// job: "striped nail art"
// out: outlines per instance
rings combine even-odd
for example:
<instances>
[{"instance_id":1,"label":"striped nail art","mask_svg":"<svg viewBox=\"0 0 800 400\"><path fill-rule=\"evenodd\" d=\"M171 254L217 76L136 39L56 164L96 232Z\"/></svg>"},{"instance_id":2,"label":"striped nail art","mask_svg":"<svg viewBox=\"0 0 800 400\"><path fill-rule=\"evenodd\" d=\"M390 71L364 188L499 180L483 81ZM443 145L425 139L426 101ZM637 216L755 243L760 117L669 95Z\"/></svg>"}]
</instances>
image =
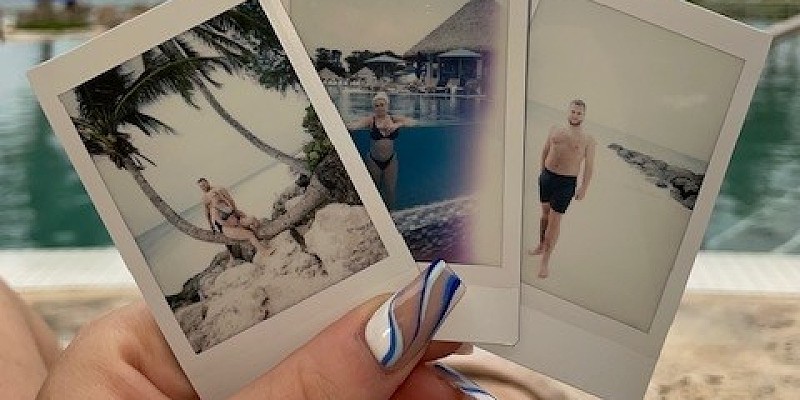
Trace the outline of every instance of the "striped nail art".
<instances>
[{"instance_id":1,"label":"striped nail art","mask_svg":"<svg viewBox=\"0 0 800 400\"><path fill-rule=\"evenodd\" d=\"M415 355L430 341L448 314L460 299L465 289L460 279L447 265L444 261L439 260L434 262L407 286L386 301L373 315L367 324L365 334L367 342L374 356L385 369L403 365L406 360Z\"/></svg>"},{"instance_id":2,"label":"striped nail art","mask_svg":"<svg viewBox=\"0 0 800 400\"><path fill-rule=\"evenodd\" d=\"M442 363L437 362L432 365L443 377L464 393L471 398L478 400L497 400L494 396L487 392L476 383L457 371Z\"/></svg>"}]
</instances>

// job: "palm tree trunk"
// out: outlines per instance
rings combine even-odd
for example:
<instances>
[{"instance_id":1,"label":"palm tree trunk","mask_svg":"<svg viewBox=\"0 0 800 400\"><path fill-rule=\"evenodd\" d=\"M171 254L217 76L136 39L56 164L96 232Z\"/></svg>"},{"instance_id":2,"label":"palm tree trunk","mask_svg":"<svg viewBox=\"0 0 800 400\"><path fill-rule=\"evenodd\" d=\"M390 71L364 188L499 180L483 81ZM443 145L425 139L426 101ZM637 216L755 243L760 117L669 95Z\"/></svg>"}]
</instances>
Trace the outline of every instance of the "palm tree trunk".
<instances>
[{"instance_id":1,"label":"palm tree trunk","mask_svg":"<svg viewBox=\"0 0 800 400\"><path fill-rule=\"evenodd\" d=\"M229 238L219 233L197 227L187 221L172 209L155 190L149 183L140 170L130 160L126 160L124 164L125 169L131 174L140 188L164 218L180 231L189 236L195 239L207 242L233 245L243 243L247 241L240 241Z\"/></svg>"},{"instance_id":2,"label":"palm tree trunk","mask_svg":"<svg viewBox=\"0 0 800 400\"><path fill-rule=\"evenodd\" d=\"M329 200L329 190L320 182L318 178L314 175L301 201L274 220L266 222L259 232L259 237L266 239L271 239L287 229L291 228L307 216L313 211Z\"/></svg>"},{"instance_id":3,"label":"palm tree trunk","mask_svg":"<svg viewBox=\"0 0 800 400\"><path fill-rule=\"evenodd\" d=\"M290 156L283 152L265 143L258 137L240 123L229 113L223 107L207 87L202 83L198 83L197 86L205 98L216 112L230 125L248 141L260 150L281 162L288 165L297 172L307 175L311 175L304 161Z\"/></svg>"}]
</instances>

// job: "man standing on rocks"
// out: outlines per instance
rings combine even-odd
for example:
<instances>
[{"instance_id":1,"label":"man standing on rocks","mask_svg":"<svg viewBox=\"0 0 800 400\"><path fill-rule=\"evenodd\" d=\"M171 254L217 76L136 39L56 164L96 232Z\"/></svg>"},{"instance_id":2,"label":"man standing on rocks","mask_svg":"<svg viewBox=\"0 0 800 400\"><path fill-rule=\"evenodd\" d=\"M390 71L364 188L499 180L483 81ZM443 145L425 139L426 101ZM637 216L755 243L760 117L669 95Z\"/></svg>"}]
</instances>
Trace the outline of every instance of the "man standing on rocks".
<instances>
[{"instance_id":1,"label":"man standing on rocks","mask_svg":"<svg viewBox=\"0 0 800 400\"><path fill-rule=\"evenodd\" d=\"M584 131L582 125L585 119L586 105L584 101L577 99L570 102L567 118L568 126L552 126L541 156L541 172L539 178L539 190L542 213L540 220L540 242L536 248L527 252L531 255L542 255L538 278L547 278L549 274L549 261L559 235L561 221L572 199L582 200L585 196L593 175L596 141ZM583 175L579 186L578 175Z\"/></svg>"}]
</instances>

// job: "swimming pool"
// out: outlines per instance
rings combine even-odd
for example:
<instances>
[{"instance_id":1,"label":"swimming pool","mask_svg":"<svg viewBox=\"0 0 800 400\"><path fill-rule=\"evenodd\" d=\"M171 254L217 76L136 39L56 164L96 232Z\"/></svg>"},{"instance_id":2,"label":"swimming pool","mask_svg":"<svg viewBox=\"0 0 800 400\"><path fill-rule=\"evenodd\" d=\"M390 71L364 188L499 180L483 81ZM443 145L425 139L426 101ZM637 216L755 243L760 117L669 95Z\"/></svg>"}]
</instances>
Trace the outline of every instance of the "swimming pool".
<instances>
[{"instance_id":1,"label":"swimming pool","mask_svg":"<svg viewBox=\"0 0 800 400\"><path fill-rule=\"evenodd\" d=\"M0 248L59 247L90 247L111 245L111 241L75 173L40 110L25 78L24 72L50 53L58 54L81 43L79 39L59 39L49 45L44 42L8 42L0 44L0 136L0 215ZM800 213L795 211L800 201L800 34L776 43L771 52L721 190L704 242L706 250L759 251L800 254ZM420 120L419 126L402 132L397 142L402 171L399 184L405 194L398 192L398 207L410 207L414 204L456 197L472 189L468 176L457 168L457 161L433 169L435 147L452 150L450 157L457 158L474 143L480 114L490 103L482 98L439 96L416 96L391 93L393 111ZM343 115L346 120L367 114L372 93L352 91L349 96L339 100L350 103ZM425 180L420 172L426 168L443 172L435 179ZM362 151L368 143L365 133L359 131L353 137Z\"/></svg>"}]
</instances>

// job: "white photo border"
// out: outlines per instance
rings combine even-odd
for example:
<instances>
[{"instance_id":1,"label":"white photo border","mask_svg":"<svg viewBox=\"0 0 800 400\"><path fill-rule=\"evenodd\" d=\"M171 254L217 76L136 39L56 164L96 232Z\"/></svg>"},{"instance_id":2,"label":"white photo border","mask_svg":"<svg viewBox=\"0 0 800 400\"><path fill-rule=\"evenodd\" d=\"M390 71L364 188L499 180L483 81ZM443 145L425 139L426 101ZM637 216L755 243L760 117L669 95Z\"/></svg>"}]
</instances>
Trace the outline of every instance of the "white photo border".
<instances>
[{"instance_id":1,"label":"white photo border","mask_svg":"<svg viewBox=\"0 0 800 400\"><path fill-rule=\"evenodd\" d=\"M514 12L521 12L521 1L508 0L506 66L505 100L506 105L504 144L503 181L502 252L499 266L448 263L469 288L442 326L434 339L443 340L513 345L519 338L520 276L520 238L522 234L522 221L520 217L523 175L521 168L524 157L522 136L512 133L523 131L517 120L518 115L510 110L524 109L525 87L514 83L524 81L524 72L519 75L514 63L526 63L525 54L517 54L510 50L524 46L527 40L518 33L525 31L525 26L512 26ZM299 0L282 0L287 10L291 10L291 3ZM428 263L416 263L421 271Z\"/></svg>"},{"instance_id":2,"label":"white photo border","mask_svg":"<svg viewBox=\"0 0 800 400\"><path fill-rule=\"evenodd\" d=\"M718 193L767 55L771 39L769 35L691 4L677 1L639 0L588 0L693 40L740 59L744 64L710 160L703 184L648 333L643 332L628 325L598 314L522 282L520 317L520 340L515 347L485 346L487 350L597 395L610 398L641 398L645 391L665 338L676 312ZM518 20L524 19L525 29L519 35L527 38L530 32L529 22L535 13L539 0L530 0L529 8L513 15ZM524 116L527 111L523 109L508 109L509 113L517 113L517 125L524 132ZM515 77L526 73L527 59L511 66L516 68ZM527 41L521 47L511 48L509 52L528 55Z\"/></svg>"},{"instance_id":3,"label":"white photo border","mask_svg":"<svg viewBox=\"0 0 800 400\"><path fill-rule=\"evenodd\" d=\"M143 294L160 327L183 369L202 398L225 398L269 369L327 325L356 305L378 294L394 291L417 275L413 260L373 184L343 123L303 49L286 13L279 1L259 0L299 77L300 81L347 170L389 255L385 259L215 346L199 354L195 353L168 304L145 259L79 136L59 96L77 87L98 75L143 53L147 50L243 2L243 0L221 0L215 1L171 0L59 57L29 71L29 78L43 109L69 156L117 247ZM269 338L270 346L264 346L264 338Z\"/></svg>"}]
</instances>

